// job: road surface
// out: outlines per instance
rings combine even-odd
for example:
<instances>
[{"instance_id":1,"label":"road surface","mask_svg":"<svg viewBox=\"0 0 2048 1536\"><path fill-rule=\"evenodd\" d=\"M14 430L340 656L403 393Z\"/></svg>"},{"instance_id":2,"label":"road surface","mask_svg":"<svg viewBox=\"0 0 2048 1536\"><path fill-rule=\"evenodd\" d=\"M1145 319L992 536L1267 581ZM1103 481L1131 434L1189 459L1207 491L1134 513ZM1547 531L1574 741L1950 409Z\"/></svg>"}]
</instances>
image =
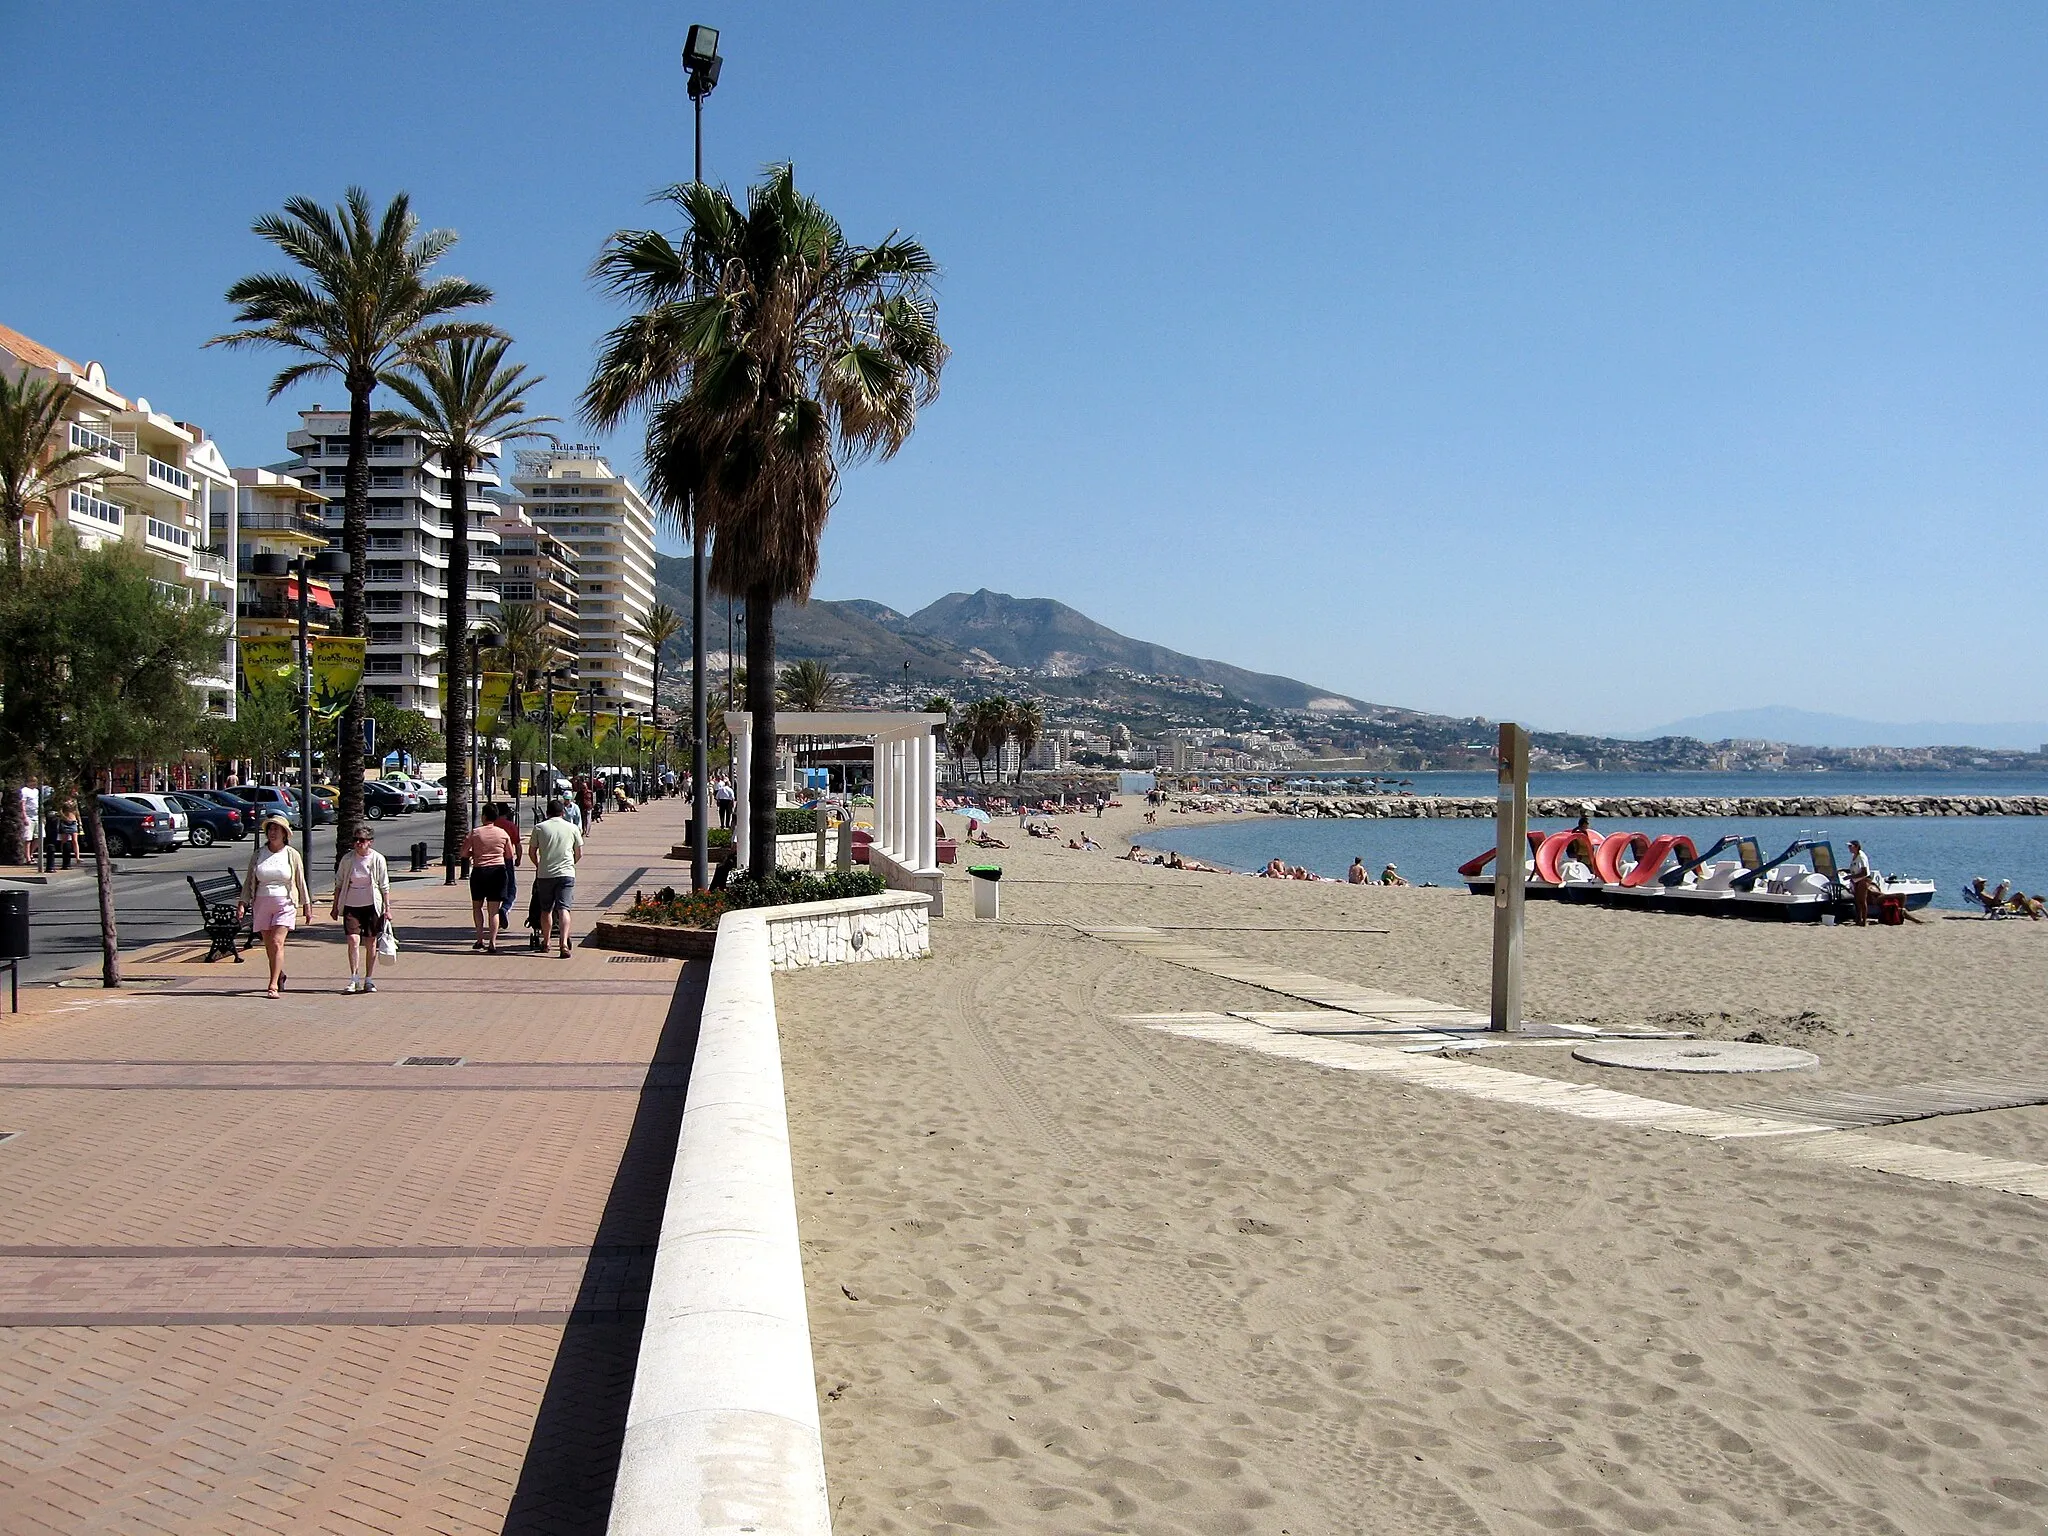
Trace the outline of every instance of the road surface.
<instances>
[{"instance_id":1,"label":"road surface","mask_svg":"<svg viewBox=\"0 0 2048 1536\"><path fill-rule=\"evenodd\" d=\"M246 868L251 845L248 839L200 849L182 847L168 853L118 860L113 882L120 947L124 953L201 933L199 913L185 876L232 872L238 879ZM0 879L0 889L26 889L29 894L32 956L19 964L21 985L44 984L81 965L97 968L100 958L97 892L88 855L83 874L58 872L47 885ZM425 840L437 856L443 816L438 810L385 818L375 824L380 848L395 874L408 867L407 850L412 842ZM330 888L320 877L334 864L333 824L315 828L313 863L308 877L317 903Z\"/></svg>"}]
</instances>

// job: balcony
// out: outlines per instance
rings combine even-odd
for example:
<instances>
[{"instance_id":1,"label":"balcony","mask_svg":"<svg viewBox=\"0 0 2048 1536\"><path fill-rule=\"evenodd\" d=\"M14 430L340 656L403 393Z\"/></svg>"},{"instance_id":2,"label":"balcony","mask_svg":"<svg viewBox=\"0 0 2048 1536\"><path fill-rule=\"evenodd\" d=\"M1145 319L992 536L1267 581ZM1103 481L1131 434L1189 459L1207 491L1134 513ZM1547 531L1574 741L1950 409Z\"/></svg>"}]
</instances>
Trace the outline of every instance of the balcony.
<instances>
[{"instance_id":1,"label":"balcony","mask_svg":"<svg viewBox=\"0 0 2048 1536\"><path fill-rule=\"evenodd\" d=\"M74 488L69 491L69 507L72 517L84 521L86 525L99 531L119 534L123 527L128 509L120 504L105 500L89 491Z\"/></svg>"},{"instance_id":2,"label":"balcony","mask_svg":"<svg viewBox=\"0 0 2048 1536\"><path fill-rule=\"evenodd\" d=\"M190 589L178 584L170 583L151 578L148 584L153 593L168 602L181 607L189 607L194 597Z\"/></svg>"},{"instance_id":3,"label":"balcony","mask_svg":"<svg viewBox=\"0 0 2048 1536\"><path fill-rule=\"evenodd\" d=\"M193 551L195 540L190 531L165 522L153 516L144 518L144 542L146 547L182 560L187 559Z\"/></svg>"},{"instance_id":4,"label":"balcony","mask_svg":"<svg viewBox=\"0 0 2048 1536\"><path fill-rule=\"evenodd\" d=\"M71 449L84 451L117 467L124 465L124 450L113 437L88 425L76 421L69 423L69 445Z\"/></svg>"},{"instance_id":5,"label":"balcony","mask_svg":"<svg viewBox=\"0 0 2048 1536\"><path fill-rule=\"evenodd\" d=\"M187 472L147 454L140 454L144 460L145 478L148 483L177 496L187 498L191 495L191 477Z\"/></svg>"},{"instance_id":6,"label":"balcony","mask_svg":"<svg viewBox=\"0 0 2048 1536\"><path fill-rule=\"evenodd\" d=\"M270 508L253 510L240 517L239 528L242 533L259 532L296 535L325 542L327 531L324 517L316 511L294 509L286 510Z\"/></svg>"},{"instance_id":7,"label":"balcony","mask_svg":"<svg viewBox=\"0 0 2048 1536\"><path fill-rule=\"evenodd\" d=\"M238 603L235 611L239 619L277 621L296 624L298 615L298 603L278 597L266 597L245 599ZM308 611L308 627L311 632L324 633L329 628L332 617L331 611L315 603Z\"/></svg>"},{"instance_id":8,"label":"balcony","mask_svg":"<svg viewBox=\"0 0 2048 1536\"><path fill-rule=\"evenodd\" d=\"M224 555L213 549L194 548L185 560L188 572L195 576L214 581L226 581L229 576L229 563Z\"/></svg>"}]
</instances>

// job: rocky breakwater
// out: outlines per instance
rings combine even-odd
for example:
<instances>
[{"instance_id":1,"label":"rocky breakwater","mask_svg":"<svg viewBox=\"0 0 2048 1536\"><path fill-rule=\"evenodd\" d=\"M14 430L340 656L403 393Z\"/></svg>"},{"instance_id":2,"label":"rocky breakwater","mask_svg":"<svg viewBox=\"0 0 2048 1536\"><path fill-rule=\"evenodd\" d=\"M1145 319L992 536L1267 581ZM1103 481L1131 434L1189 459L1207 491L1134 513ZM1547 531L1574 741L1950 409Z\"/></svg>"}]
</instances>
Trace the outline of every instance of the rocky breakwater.
<instances>
[{"instance_id":1,"label":"rocky breakwater","mask_svg":"<svg viewBox=\"0 0 2048 1536\"><path fill-rule=\"evenodd\" d=\"M1741 818L1786 817L1809 819L1861 816L1938 817L2048 815L2048 796L1896 795L1839 795L1829 796L1629 797L1540 796L1529 799L1530 819L1576 818L1590 804L1596 817L1608 822L1661 818ZM1354 797L1274 797L1250 801L1251 808L1269 814L1305 818L1364 819L1492 819L1497 812L1494 798L1431 796L1358 796Z\"/></svg>"}]
</instances>

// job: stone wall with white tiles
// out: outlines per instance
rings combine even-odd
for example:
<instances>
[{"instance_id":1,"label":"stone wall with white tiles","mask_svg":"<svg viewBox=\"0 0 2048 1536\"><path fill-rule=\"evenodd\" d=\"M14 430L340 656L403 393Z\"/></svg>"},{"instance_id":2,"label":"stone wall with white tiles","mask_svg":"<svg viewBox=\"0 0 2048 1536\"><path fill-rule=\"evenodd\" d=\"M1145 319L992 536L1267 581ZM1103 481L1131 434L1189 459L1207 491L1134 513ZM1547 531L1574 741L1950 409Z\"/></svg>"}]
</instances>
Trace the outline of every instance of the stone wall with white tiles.
<instances>
[{"instance_id":1,"label":"stone wall with white tiles","mask_svg":"<svg viewBox=\"0 0 2048 1536\"><path fill-rule=\"evenodd\" d=\"M765 918L771 968L782 971L828 964L925 957L930 952L930 897L919 893L888 892L883 895L755 909Z\"/></svg>"}]
</instances>

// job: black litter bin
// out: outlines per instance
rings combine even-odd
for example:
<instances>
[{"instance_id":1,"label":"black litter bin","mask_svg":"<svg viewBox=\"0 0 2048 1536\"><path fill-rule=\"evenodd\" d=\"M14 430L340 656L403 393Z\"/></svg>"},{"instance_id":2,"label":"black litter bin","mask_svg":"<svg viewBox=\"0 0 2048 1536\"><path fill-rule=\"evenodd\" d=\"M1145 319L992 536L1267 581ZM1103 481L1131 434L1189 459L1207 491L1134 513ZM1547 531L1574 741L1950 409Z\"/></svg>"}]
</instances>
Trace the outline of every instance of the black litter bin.
<instances>
[{"instance_id":1,"label":"black litter bin","mask_svg":"<svg viewBox=\"0 0 2048 1536\"><path fill-rule=\"evenodd\" d=\"M0 960L25 958L31 955L28 892L23 890L0 890Z\"/></svg>"}]
</instances>

